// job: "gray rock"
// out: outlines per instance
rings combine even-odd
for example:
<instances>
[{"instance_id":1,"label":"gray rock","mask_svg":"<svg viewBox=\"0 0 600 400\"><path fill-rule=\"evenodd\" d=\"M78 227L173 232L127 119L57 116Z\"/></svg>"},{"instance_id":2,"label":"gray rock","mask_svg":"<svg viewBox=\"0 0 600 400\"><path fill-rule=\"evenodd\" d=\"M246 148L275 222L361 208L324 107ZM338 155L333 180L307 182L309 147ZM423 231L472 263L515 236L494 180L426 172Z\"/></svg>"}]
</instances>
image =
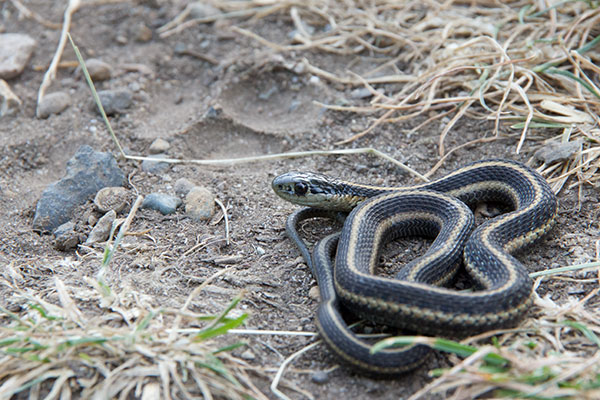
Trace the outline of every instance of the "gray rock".
<instances>
[{"instance_id":1,"label":"gray rock","mask_svg":"<svg viewBox=\"0 0 600 400\"><path fill-rule=\"evenodd\" d=\"M160 193L152 193L146 196L142 204L142 208L147 208L159 211L160 212L165 215L171 214L175 212L178 207L182 204L182 200L178 197Z\"/></svg>"},{"instance_id":2,"label":"gray rock","mask_svg":"<svg viewBox=\"0 0 600 400\"><path fill-rule=\"evenodd\" d=\"M351 98L355 99L359 99L368 98L373 96L372 92L368 89L368 88L364 87L362 88L358 88L351 91L350 96ZM378 89L377 92L383 94L384 94L384 90L382 89Z\"/></svg>"},{"instance_id":3,"label":"gray rock","mask_svg":"<svg viewBox=\"0 0 600 400\"><path fill-rule=\"evenodd\" d=\"M169 142L161 138L156 138L152 143L149 148L149 152L152 154L158 154L165 153L169 150L170 146Z\"/></svg>"},{"instance_id":4,"label":"gray rock","mask_svg":"<svg viewBox=\"0 0 600 400\"><path fill-rule=\"evenodd\" d=\"M45 95L42 100L38 105L37 112L37 118L47 118L53 114L58 114L64 110L70 105L71 101L71 96L64 92L59 91Z\"/></svg>"},{"instance_id":5,"label":"gray rock","mask_svg":"<svg viewBox=\"0 0 600 400\"><path fill-rule=\"evenodd\" d=\"M195 185L189 180L185 178L180 178L178 179L177 179L174 185L174 189L176 194L180 197L185 197L189 192Z\"/></svg>"},{"instance_id":6,"label":"gray rock","mask_svg":"<svg viewBox=\"0 0 600 400\"><path fill-rule=\"evenodd\" d=\"M242 359L250 361L255 359L256 357L253 352L249 349L248 349L243 352L242 352L240 356Z\"/></svg>"},{"instance_id":7,"label":"gray rock","mask_svg":"<svg viewBox=\"0 0 600 400\"><path fill-rule=\"evenodd\" d=\"M64 235L66 233L73 232L75 227L75 226L74 222L70 221L66 222L67 223L62 224L55 229L53 233L56 236Z\"/></svg>"},{"instance_id":8,"label":"gray rock","mask_svg":"<svg viewBox=\"0 0 600 400\"><path fill-rule=\"evenodd\" d=\"M364 88L358 88L351 91L350 96L351 98L356 99L360 99L367 98L372 96L372 94L369 90L369 89L362 87Z\"/></svg>"},{"instance_id":9,"label":"gray rock","mask_svg":"<svg viewBox=\"0 0 600 400\"><path fill-rule=\"evenodd\" d=\"M312 374L311 379L314 382L319 384L323 384L328 382L329 380L329 375L327 372L323 371L317 371Z\"/></svg>"},{"instance_id":10,"label":"gray rock","mask_svg":"<svg viewBox=\"0 0 600 400\"><path fill-rule=\"evenodd\" d=\"M549 143L535 152L534 157L538 160L543 162L546 164L551 164L557 162L562 162L568 160L573 155L580 149L582 144L581 140L571 141L573 142L561 143Z\"/></svg>"},{"instance_id":11,"label":"gray rock","mask_svg":"<svg viewBox=\"0 0 600 400\"><path fill-rule=\"evenodd\" d=\"M30 36L24 34L10 33L3 34L0 34L0 79L11 79L21 74L30 58L36 45L36 41Z\"/></svg>"},{"instance_id":12,"label":"gray rock","mask_svg":"<svg viewBox=\"0 0 600 400\"><path fill-rule=\"evenodd\" d=\"M118 213L125 209L128 203L129 191L122 187L105 187L98 191L94 199L94 203L99 212L105 213L111 210L113 210Z\"/></svg>"},{"instance_id":13,"label":"gray rock","mask_svg":"<svg viewBox=\"0 0 600 400\"><path fill-rule=\"evenodd\" d=\"M189 12L190 18L196 19L196 18L200 19L220 14L221 12L220 10L210 4L200 1L193 3L189 5Z\"/></svg>"},{"instance_id":14,"label":"gray rock","mask_svg":"<svg viewBox=\"0 0 600 400\"><path fill-rule=\"evenodd\" d=\"M102 188L108 186L119 186L124 184L125 177L122 171L118 167L114 158L110 153L96 152L88 144L80 147L76 154L67 164L65 176L60 180L49 185L44 191L37 205L33 221L33 229L41 231L52 231L62 224L70 220L74 209L84 203Z\"/></svg>"},{"instance_id":15,"label":"gray rock","mask_svg":"<svg viewBox=\"0 0 600 400\"><path fill-rule=\"evenodd\" d=\"M106 90L98 92L99 97L102 105L107 115L113 115L119 113L128 108L132 105L132 101L133 97L132 92L126 89L119 90ZM95 103L92 106L97 107Z\"/></svg>"},{"instance_id":16,"label":"gray rock","mask_svg":"<svg viewBox=\"0 0 600 400\"><path fill-rule=\"evenodd\" d=\"M86 240L86 244L90 244L94 243L105 242L109 237L112 227L113 223L116 218L116 212L113 210L109 210L104 216L99 219Z\"/></svg>"},{"instance_id":17,"label":"gray rock","mask_svg":"<svg viewBox=\"0 0 600 400\"><path fill-rule=\"evenodd\" d=\"M206 187L196 186L190 190L185 199L185 211L191 218L198 221L210 219L212 217L214 210L215 197Z\"/></svg>"},{"instance_id":18,"label":"gray rock","mask_svg":"<svg viewBox=\"0 0 600 400\"><path fill-rule=\"evenodd\" d=\"M142 170L154 174L159 174L166 171L169 167L169 163L161 161L144 160L142 163ZM154 154L148 156L148 158L161 159L169 157L165 154Z\"/></svg>"},{"instance_id":19,"label":"gray rock","mask_svg":"<svg viewBox=\"0 0 600 400\"><path fill-rule=\"evenodd\" d=\"M112 67L107 63L101 60L92 58L92 59L87 60L85 64L89 74L93 81L102 81L110 79L112 76Z\"/></svg>"}]
</instances>

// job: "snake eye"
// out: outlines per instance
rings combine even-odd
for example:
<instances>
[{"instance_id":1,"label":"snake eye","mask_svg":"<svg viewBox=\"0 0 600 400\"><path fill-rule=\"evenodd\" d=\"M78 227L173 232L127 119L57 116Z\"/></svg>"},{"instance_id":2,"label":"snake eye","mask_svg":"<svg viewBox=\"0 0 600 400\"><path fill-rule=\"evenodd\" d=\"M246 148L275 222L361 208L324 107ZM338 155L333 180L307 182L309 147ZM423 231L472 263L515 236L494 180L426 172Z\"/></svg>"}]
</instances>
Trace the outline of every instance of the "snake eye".
<instances>
[{"instance_id":1,"label":"snake eye","mask_svg":"<svg viewBox=\"0 0 600 400\"><path fill-rule=\"evenodd\" d=\"M294 184L294 191L296 195L303 196L308 192L308 185L302 182L299 182Z\"/></svg>"}]
</instances>

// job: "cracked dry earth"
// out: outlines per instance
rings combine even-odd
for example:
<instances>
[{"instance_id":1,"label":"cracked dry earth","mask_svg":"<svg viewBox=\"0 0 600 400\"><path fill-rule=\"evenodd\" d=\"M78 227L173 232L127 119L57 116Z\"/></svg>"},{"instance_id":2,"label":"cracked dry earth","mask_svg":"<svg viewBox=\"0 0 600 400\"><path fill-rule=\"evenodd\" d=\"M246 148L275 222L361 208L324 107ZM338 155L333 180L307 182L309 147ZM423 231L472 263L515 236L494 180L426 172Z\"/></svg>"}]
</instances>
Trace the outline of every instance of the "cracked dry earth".
<instances>
[{"instance_id":1,"label":"cracked dry earth","mask_svg":"<svg viewBox=\"0 0 600 400\"><path fill-rule=\"evenodd\" d=\"M153 140L160 137L170 142L169 157L191 159L222 159L289 151L333 148L333 143L369 126L370 117L327 111L314 104L313 100L331 104L340 98L350 98L351 88L329 84L288 68L281 58L220 26L202 25L167 39L116 41L117 36L131 37L130 27L142 23L153 28L171 17L141 4L118 4L84 8L77 14L71 33L86 57L102 58L118 71L112 79L98 84L100 89L136 87L133 106L110 120L128 154L146 154ZM206 288L203 296L195 298L191 308L207 313L219 313L242 289L245 293L240 307L250 315L245 326L255 329L315 331L314 312L319 301L308 294L315 281L283 229L286 217L296 208L276 197L269 185L274 176L290 170L317 171L354 181L390 185L409 185L417 181L386 161L365 155L302 158L228 166L171 165L166 172L154 175L143 171L138 162L119 160L119 165L128 177L128 188L143 195L158 191L173 193L173 181L182 177L207 187L227 206L231 230L231 244L225 245L222 214L205 223L193 222L181 211L168 217L144 208L137 213L129 230L146 234L126 237L105 278L112 286L134 292L149 306L181 307L193 289L220 269L230 268ZM102 246L63 253L54 248L52 236L31 231L33 210L45 186L63 176L66 162L82 144L118 154L103 124L90 103L90 93L78 68L61 68L53 88L70 92L73 104L62 113L42 120L35 118L36 93L58 37L58 32L41 27L32 20L4 20L5 30L26 32L38 38L38 46L26 72L9 82L24 102L17 116L2 118L0 125L0 223L4 231L0 240L0 262L18 269L25 279L20 285L51 302L59 302L53 281L56 275L65 283L82 309L93 314L100 310L86 299L89 288L83 278L94 276L101 260ZM332 369L337 362L321 344L294 362L284 379L319 399L362 398L398 399L407 397L431 381L427 371L448 365L445 355L435 354L420 369L391 381L372 380L338 367L329 373L325 383L314 382L313 373ZM558 225L549 236L519 256L530 272L591 260L599 231L598 191L584 186L580 209L577 190L566 187L560 194ZM402 125L384 125L351 146L377 148L424 174L439 160L437 141L442 128L435 123L412 135L404 134L423 120L414 120ZM440 176L466 163L490 157L503 157L527 162L540 143L528 140L520 154L514 154L518 133L505 128L500 139L455 152L435 175ZM243 338L249 345L234 354L250 350L247 363L274 369L288 356L312 342L313 338L282 336L253 336ZM465 119L447 137L447 149L482 136L492 128L490 123ZM386 250L385 259L406 260L422 252L425 245L420 239L397 241ZM541 285L540 294L550 294L554 300L570 295L583 297L590 289L556 282ZM342 70L351 60L343 56L310 54L311 62L330 70ZM215 64L172 50L179 44L195 50L201 41L207 43L203 50L220 63ZM22 307L5 288L0 288L0 304L15 313ZM84 218L94 211L90 201L73 216L85 234L90 231ZM282 21L268 19L259 22L258 32L282 32ZM307 236L313 240L333 229L318 223L307 226ZM60 20L60 11L37 1L36 10L52 20ZM128 63L144 64L152 74L121 68ZM353 65L356 71L369 68L368 58ZM267 394L269 382L259 379L258 384ZM73 52L67 48L65 59L74 60ZM369 100L353 99L358 106ZM299 399L300 394L290 391L288 395Z\"/></svg>"}]
</instances>

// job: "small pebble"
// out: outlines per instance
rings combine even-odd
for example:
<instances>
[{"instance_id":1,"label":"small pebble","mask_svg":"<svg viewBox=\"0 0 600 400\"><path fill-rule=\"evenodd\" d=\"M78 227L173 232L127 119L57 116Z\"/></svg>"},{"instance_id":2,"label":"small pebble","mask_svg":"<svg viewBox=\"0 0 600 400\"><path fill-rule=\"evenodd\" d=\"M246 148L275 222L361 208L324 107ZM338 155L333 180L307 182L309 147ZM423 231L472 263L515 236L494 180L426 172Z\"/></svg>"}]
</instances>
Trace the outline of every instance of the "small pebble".
<instances>
[{"instance_id":1,"label":"small pebble","mask_svg":"<svg viewBox=\"0 0 600 400\"><path fill-rule=\"evenodd\" d=\"M55 237L54 246L57 250L62 251L68 251L77 247L80 242L79 236L74 232L66 234Z\"/></svg>"},{"instance_id":2,"label":"small pebble","mask_svg":"<svg viewBox=\"0 0 600 400\"><path fill-rule=\"evenodd\" d=\"M98 220L98 221L90 233L86 241L86 244L96 243L103 242L107 240L110 234L112 227L112 225L116 218L116 212L113 210L111 210Z\"/></svg>"},{"instance_id":3,"label":"small pebble","mask_svg":"<svg viewBox=\"0 0 600 400\"><path fill-rule=\"evenodd\" d=\"M107 80L111 78L113 73L111 65L101 60L92 58L86 61L86 67L91 78L95 81L102 81Z\"/></svg>"},{"instance_id":4,"label":"small pebble","mask_svg":"<svg viewBox=\"0 0 600 400\"><path fill-rule=\"evenodd\" d=\"M107 90L99 91L98 94L102 105L107 115L113 115L122 111L128 108L132 105L132 101L133 97L132 92L126 89L122 89L118 90ZM96 104L94 102L92 107L97 108Z\"/></svg>"},{"instance_id":5,"label":"small pebble","mask_svg":"<svg viewBox=\"0 0 600 400\"><path fill-rule=\"evenodd\" d=\"M278 91L278 89L276 85L273 85L272 87L258 94L258 98L262 100L267 100L274 94Z\"/></svg>"},{"instance_id":6,"label":"small pebble","mask_svg":"<svg viewBox=\"0 0 600 400\"><path fill-rule=\"evenodd\" d=\"M57 227L53 233L55 238L54 243L55 248L61 251L67 251L77 247L80 242L79 235L74 231L75 225L71 220Z\"/></svg>"},{"instance_id":7,"label":"small pebble","mask_svg":"<svg viewBox=\"0 0 600 400\"><path fill-rule=\"evenodd\" d=\"M329 380L329 375L327 372L323 371L317 371L312 374L311 379L314 382L319 384L323 384L328 382Z\"/></svg>"},{"instance_id":8,"label":"small pebble","mask_svg":"<svg viewBox=\"0 0 600 400\"><path fill-rule=\"evenodd\" d=\"M169 142L161 138L156 138L152 143L149 148L149 152L152 154L158 154L165 153L169 150L170 146Z\"/></svg>"},{"instance_id":9,"label":"small pebble","mask_svg":"<svg viewBox=\"0 0 600 400\"><path fill-rule=\"evenodd\" d=\"M87 219L87 222L89 226L95 226L99 218L93 213L90 213L90 214Z\"/></svg>"},{"instance_id":10,"label":"small pebble","mask_svg":"<svg viewBox=\"0 0 600 400\"><path fill-rule=\"evenodd\" d=\"M551 164L557 162L562 162L567 160L578 151L581 147L581 140L575 140L575 141L564 143L550 143L541 148L535 152L534 157L538 160L543 162L546 164Z\"/></svg>"},{"instance_id":11,"label":"small pebble","mask_svg":"<svg viewBox=\"0 0 600 400\"><path fill-rule=\"evenodd\" d=\"M261 256L265 254L266 254L266 250L260 246L256 246L256 251L259 256Z\"/></svg>"},{"instance_id":12,"label":"small pebble","mask_svg":"<svg viewBox=\"0 0 600 400\"><path fill-rule=\"evenodd\" d=\"M5 33L0 35L0 79L11 79L21 74L28 62L36 46L36 42L31 36L17 33Z\"/></svg>"},{"instance_id":13,"label":"small pebble","mask_svg":"<svg viewBox=\"0 0 600 400\"><path fill-rule=\"evenodd\" d=\"M53 233L56 236L64 235L64 234L75 231L74 230L75 226L74 222L70 221L69 221L62 224L55 229Z\"/></svg>"},{"instance_id":14,"label":"small pebble","mask_svg":"<svg viewBox=\"0 0 600 400\"><path fill-rule=\"evenodd\" d=\"M132 82L128 85L129 89L133 92L138 92L141 90L141 86L139 82L135 81L133 82Z\"/></svg>"},{"instance_id":15,"label":"small pebble","mask_svg":"<svg viewBox=\"0 0 600 400\"><path fill-rule=\"evenodd\" d=\"M255 359L256 357L253 352L249 349L248 349L244 351L240 356L242 359L250 361Z\"/></svg>"},{"instance_id":16,"label":"small pebble","mask_svg":"<svg viewBox=\"0 0 600 400\"><path fill-rule=\"evenodd\" d=\"M152 30L144 24L140 23L134 27L134 31L133 33L136 41L144 43L150 41L152 38Z\"/></svg>"},{"instance_id":17,"label":"small pebble","mask_svg":"<svg viewBox=\"0 0 600 400\"><path fill-rule=\"evenodd\" d=\"M143 171L154 174L159 174L165 172L169 167L169 163L162 161L143 160L141 165ZM148 158L163 159L169 157L165 154L153 154L148 156Z\"/></svg>"},{"instance_id":18,"label":"small pebble","mask_svg":"<svg viewBox=\"0 0 600 400\"><path fill-rule=\"evenodd\" d=\"M306 71L306 64L303 62L298 62L293 68L293 72L299 75L301 75L305 73Z\"/></svg>"},{"instance_id":19,"label":"small pebble","mask_svg":"<svg viewBox=\"0 0 600 400\"><path fill-rule=\"evenodd\" d=\"M173 47L173 51L175 55L184 55L188 50L186 44L181 42L177 42Z\"/></svg>"},{"instance_id":20,"label":"small pebble","mask_svg":"<svg viewBox=\"0 0 600 400\"><path fill-rule=\"evenodd\" d=\"M147 208L159 211L164 215L166 215L174 213L178 207L182 204L182 200L178 197L160 193L152 193L146 196L142 204L142 208Z\"/></svg>"},{"instance_id":21,"label":"small pebble","mask_svg":"<svg viewBox=\"0 0 600 400\"><path fill-rule=\"evenodd\" d=\"M58 114L67 108L70 104L71 100L71 96L64 92L59 91L45 95L42 100L39 104L37 110L37 117L44 119L48 117L53 114Z\"/></svg>"},{"instance_id":22,"label":"small pebble","mask_svg":"<svg viewBox=\"0 0 600 400\"><path fill-rule=\"evenodd\" d=\"M101 213L105 213L112 209L117 213L118 213L125 209L128 203L129 191L122 187L105 187L98 191L94 199L94 203L96 207Z\"/></svg>"},{"instance_id":23,"label":"small pebble","mask_svg":"<svg viewBox=\"0 0 600 400\"><path fill-rule=\"evenodd\" d=\"M205 3L201 1L196 1L198 2L192 3L189 7L189 14L190 18L195 19L205 18L211 16L215 15L220 14L220 10L210 4Z\"/></svg>"},{"instance_id":24,"label":"small pebble","mask_svg":"<svg viewBox=\"0 0 600 400\"><path fill-rule=\"evenodd\" d=\"M180 197L185 197L189 192L195 185L189 180L185 178L180 178L178 179L177 179L174 185L174 189L176 194Z\"/></svg>"},{"instance_id":25,"label":"small pebble","mask_svg":"<svg viewBox=\"0 0 600 400\"><path fill-rule=\"evenodd\" d=\"M210 106L206 112L203 117L207 119L218 118L222 112L221 110L212 106Z\"/></svg>"},{"instance_id":26,"label":"small pebble","mask_svg":"<svg viewBox=\"0 0 600 400\"><path fill-rule=\"evenodd\" d=\"M308 295L311 299L318 300L316 301L320 300L320 293L319 288L318 286L314 286L309 289Z\"/></svg>"},{"instance_id":27,"label":"small pebble","mask_svg":"<svg viewBox=\"0 0 600 400\"><path fill-rule=\"evenodd\" d=\"M201 220L208 220L213 216L215 197L206 187L196 186L190 190L185 199L185 211L191 218L198 221Z\"/></svg>"},{"instance_id":28,"label":"small pebble","mask_svg":"<svg viewBox=\"0 0 600 400\"><path fill-rule=\"evenodd\" d=\"M351 98L355 99L359 99L368 98L373 96L373 93L367 88L362 87L364 88L358 88L351 91L350 96ZM377 89L376 91L381 94L383 94L386 92L382 89Z\"/></svg>"},{"instance_id":29,"label":"small pebble","mask_svg":"<svg viewBox=\"0 0 600 400\"><path fill-rule=\"evenodd\" d=\"M372 95L371 91L367 88L362 87L364 88L358 88L351 91L350 96L351 98L356 99L361 99L371 97Z\"/></svg>"},{"instance_id":30,"label":"small pebble","mask_svg":"<svg viewBox=\"0 0 600 400\"><path fill-rule=\"evenodd\" d=\"M288 108L288 112L291 113L297 110L302 104L301 102L297 100L293 100L290 104Z\"/></svg>"}]
</instances>

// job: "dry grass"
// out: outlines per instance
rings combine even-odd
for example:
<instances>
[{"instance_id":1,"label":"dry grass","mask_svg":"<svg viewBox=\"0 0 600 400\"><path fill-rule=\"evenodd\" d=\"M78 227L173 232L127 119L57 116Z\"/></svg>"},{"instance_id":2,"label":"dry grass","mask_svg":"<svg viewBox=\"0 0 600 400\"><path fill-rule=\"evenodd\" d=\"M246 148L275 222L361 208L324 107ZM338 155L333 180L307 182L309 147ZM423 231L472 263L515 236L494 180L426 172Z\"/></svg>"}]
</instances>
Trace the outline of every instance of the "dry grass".
<instances>
[{"instance_id":1,"label":"dry grass","mask_svg":"<svg viewBox=\"0 0 600 400\"><path fill-rule=\"evenodd\" d=\"M303 54L300 69L333 83L367 87L374 95L369 105L356 106L326 105L329 109L374 115L373 123L365 130L338 143L347 144L373 132L378 125L413 119L421 115L428 118L413 131L440 119L444 125L438 144L441 161L429 172L430 176L454 149L447 149L445 143L457 121L465 116L494 121L494 129L490 134L464 146L476 145L479 141L492 140L501 134L500 125L507 123L521 134L513 146L518 153L527 137L542 133L544 142L581 142L581 146L567 162L540 168L559 191L569 176L577 176L576 185L597 183L599 178L595 173L600 165L599 124L600 97L599 78L600 11L596 1L539 2L523 1L504 2L488 0L456 1L333 1L317 0L301 2L276 1L212 1L224 13L196 20L177 19L160 30L162 36L167 37L197 24L228 18L246 18L246 22L234 24L233 31L251 38L272 51L285 56ZM375 61L372 69L359 75L352 71L354 60L342 71L327 71L311 63L310 53L370 56ZM269 16L288 19L294 26L290 40L276 44L252 32L253 23Z\"/></svg>"},{"instance_id":2,"label":"dry grass","mask_svg":"<svg viewBox=\"0 0 600 400\"><path fill-rule=\"evenodd\" d=\"M142 295L133 291L126 293L113 293L94 280L89 281L90 287L77 289L78 297L72 298L74 288L68 288L57 278L54 286L62 305L51 304L19 287L19 274L16 269L11 269L0 279L0 283L12 291L16 297L26 301L28 312L17 315L2 308L4 318L11 318L11 322L4 321L0 330L0 344L3 354L0 364L0 399L9 399L18 394L25 394L30 398L83 398L114 399L139 398L168 398L170 393L179 393L185 397L246 399L251 398L267 398L254 387L245 371L244 363L227 355L228 351L242 344L238 342L228 346L215 344L212 338L225 333L229 327L240 325L246 314L233 318L225 316L201 316L186 310L163 309L151 310L138 298ZM78 308L76 303L82 301L82 291L86 302L98 303L102 312L96 315ZM209 320L202 329L201 322Z\"/></svg>"},{"instance_id":3,"label":"dry grass","mask_svg":"<svg viewBox=\"0 0 600 400\"><path fill-rule=\"evenodd\" d=\"M201 397L205 399L220 398L237 399L266 398L254 385L246 372L248 365L227 353L244 343L218 344L214 339L243 324L248 314L231 315L242 297L242 292L218 315L203 315L192 312L187 308L207 285L231 269L220 270L194 289L181 309L151 307L146 295L126 286L117 293L104 281L104 275L142 200L140 196L123 222L113 244L109 239L96 279L86 278L87 287L67 287L59 278L55 278L53 291L57 294L60 305L45 301L39 293L30 291L20 268L12 265L5 266L0 276L0 284L5 292L12 293L12 301L28 311L19 315L1 307L0 345L3 355L0 366L0 399L9 399L16 395L25 393L31 400L42 396L46 399L79 397L100 399L155 398L170 398L173 392L186 398ZM80 309L78 304L94 304L94 311Z\"/></svg>"}]
</instances>

